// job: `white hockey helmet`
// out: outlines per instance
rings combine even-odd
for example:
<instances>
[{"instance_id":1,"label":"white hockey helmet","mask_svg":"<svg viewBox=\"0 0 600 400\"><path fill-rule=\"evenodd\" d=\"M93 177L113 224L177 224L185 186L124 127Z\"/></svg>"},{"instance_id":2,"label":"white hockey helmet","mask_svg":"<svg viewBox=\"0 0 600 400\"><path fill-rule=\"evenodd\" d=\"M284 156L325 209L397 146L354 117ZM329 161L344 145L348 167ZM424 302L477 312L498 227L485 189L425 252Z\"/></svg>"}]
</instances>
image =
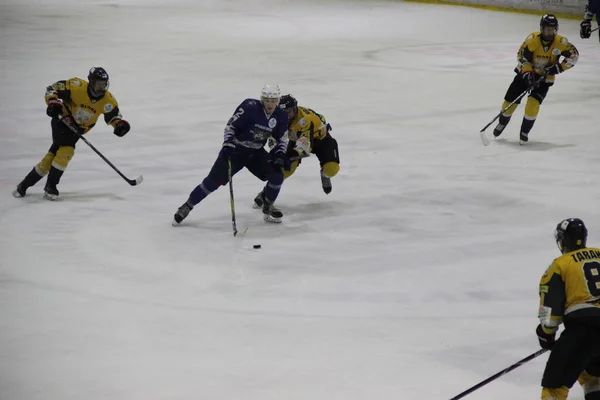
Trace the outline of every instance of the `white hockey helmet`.
<instances>
[{"instance_id":1,"label":"white hockey helmet","mask_svg":"<svg viewBox=\"0 0 600 400\"><path fill-rule=\"evenodd\" d=\"M261 99L279 99L281 96L281 92L279 86L276 84L265 84L261 92Z\"/></svg>"},{"instance_id":2,"label":"white hockey helmet","mask_svg":"<svg viewBox=\"0 0 600 400\"><path fill-rule=\"evenodd\" d=\"M266 112L269 114L273 113L278 106L280 100L281 94L280 87L276 84L266 84L263 88L261 92L261 102Z\"/></svg>"}]
</instances>

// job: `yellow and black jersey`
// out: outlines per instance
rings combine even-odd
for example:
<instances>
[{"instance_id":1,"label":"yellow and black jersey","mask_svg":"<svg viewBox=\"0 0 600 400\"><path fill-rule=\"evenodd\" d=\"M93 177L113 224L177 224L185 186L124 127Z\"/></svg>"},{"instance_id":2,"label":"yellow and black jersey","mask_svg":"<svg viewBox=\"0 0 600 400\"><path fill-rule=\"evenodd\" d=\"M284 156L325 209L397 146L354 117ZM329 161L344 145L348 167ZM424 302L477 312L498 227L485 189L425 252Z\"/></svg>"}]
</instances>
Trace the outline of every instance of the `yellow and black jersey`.
<instances>
[{"instance_id":1,"label":"yellow and black jersey","mask_svg":"<svg viewBox=\"0 0 600 400\"><path fill-rule=\"evenodd\" d=\"M534 32L527 37L517 53L518 65L515 71L533 71L541 75L545 74L545 68L555 64L560 64L563 71L570 69L577 63L579 55L578 51L574 45L568 41L566 37L556 34L552 42L546 42L542 40L540 32ZM555 76L546 76L546 83L554 83ZM563 59L559 60L562 55Z\"/></svg>"},{"instance_id":2,"label":"yellow and black jersey","mask_svg":"<svg viewBox=\"0 0 600 400\"><path fill-rule=\"evenodd\" d=\"M67 114L73 116L78 125L82 128L84 133L88 132L96 123L100 115L104 115L105 123L115 127L118 121L122 119L116 100L109 91L105 92L104 96L98 99L91 99L88 93L88 82L79 78L71 78L71 79L59 81L47 87L45 97L46 105L52 99L62 99Z\"/></svg>"},{"instance_id":3,"label":"yellow and black jersey","mask_svg":"<svg viewBox=\"0 0 600 400\"><path fill-rule=\"evenodd\" d=\"M542 325L548 333L555 331L563 320L579 317L585 317L600 318L600 248L585 248L562 255L554 260L541 279L539 288L540 298L540 306L538 315Z\"/></svg>"},{"instance_id":4,"label":"yellow and black jersey","mask_svg":"<svg viewBox=\"0 0 600 400\"><path fill-rule=\"evenodd\" d=\"M314 140L321 140L326 136L328 131L327 124L325 117L308 108L299 106L297 114L295 118L288 123L288 136L290 141L297 142L306 142L311 147L304 147L305 151L310 152Z\"/></svg>"}]
</instances>

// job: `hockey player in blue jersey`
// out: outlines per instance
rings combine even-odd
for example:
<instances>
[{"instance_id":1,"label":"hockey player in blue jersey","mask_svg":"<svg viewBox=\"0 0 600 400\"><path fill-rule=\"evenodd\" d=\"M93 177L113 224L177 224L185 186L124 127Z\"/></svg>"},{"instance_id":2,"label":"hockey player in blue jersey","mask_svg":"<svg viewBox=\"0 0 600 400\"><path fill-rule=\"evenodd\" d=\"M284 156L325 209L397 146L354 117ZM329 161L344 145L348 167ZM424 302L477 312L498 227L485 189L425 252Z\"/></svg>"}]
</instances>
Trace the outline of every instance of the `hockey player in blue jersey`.
<instances>
[{"instance_id":1,"label":"hockey player in blue jersey","mask_svg":"<svg viewBox=\"0 0 600 400\"><path fill-rule=\"evenodd\" d=\"M286 112L278 107L280 96L279 86L270 84L263 87L260 100L254 99L246 99L239 105L227 124L224 131L224 140L221 150L208 175L190 194L188 199L177 211L174 216L173 226L178 225L186 218L194 206L219 187L227 184L229 180L229 164L231 160L231 172L232 176L245 167L254 175L262 181L267 181L264 191L265 202L262 208L263 217L266 222L280 223L283 213L273 206L283 182L283 169L290 170L290 162L286 155L288 140L287 132L288 120ZM269 137L273 137L276 143L275 150L271 155L264 148Z\"/></svg>"},{"instance_id":2,"label":"hockey player in blue jersey","mask_svg":"<svg viewBox=\"0 0 600 400\"><path fill-rule=\"evenodd\" d=\"M584 18L580 25L580 36L583 40L591 37L592 29L592 20L595 15L596 17L596 22L600 27L600 21L598 20L598 16L600 13L600 0L587 0L585 13ZM599 32L599 40L600 38L600 29Z\"/></svg>"}]
</instances>

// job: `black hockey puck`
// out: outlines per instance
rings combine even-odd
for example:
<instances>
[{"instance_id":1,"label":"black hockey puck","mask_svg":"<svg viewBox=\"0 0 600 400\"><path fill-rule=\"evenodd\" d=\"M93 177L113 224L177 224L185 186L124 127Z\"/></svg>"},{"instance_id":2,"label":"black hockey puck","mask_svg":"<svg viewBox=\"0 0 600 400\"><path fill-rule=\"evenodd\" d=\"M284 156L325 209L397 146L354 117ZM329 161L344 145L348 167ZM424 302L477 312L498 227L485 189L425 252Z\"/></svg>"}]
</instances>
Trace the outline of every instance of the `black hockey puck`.
<instances>
[{"instance_id":1,"label":"black hockey puck","mask_svg":"<svg viewBox=\"0 0 600 400\"><path fill-rule=\"evenodd\" d=\"M261 247L261 245L259 244L257 244L252 246L254 247L252 248L256 249L260 249Z\"/></svg>"}]
</instances>

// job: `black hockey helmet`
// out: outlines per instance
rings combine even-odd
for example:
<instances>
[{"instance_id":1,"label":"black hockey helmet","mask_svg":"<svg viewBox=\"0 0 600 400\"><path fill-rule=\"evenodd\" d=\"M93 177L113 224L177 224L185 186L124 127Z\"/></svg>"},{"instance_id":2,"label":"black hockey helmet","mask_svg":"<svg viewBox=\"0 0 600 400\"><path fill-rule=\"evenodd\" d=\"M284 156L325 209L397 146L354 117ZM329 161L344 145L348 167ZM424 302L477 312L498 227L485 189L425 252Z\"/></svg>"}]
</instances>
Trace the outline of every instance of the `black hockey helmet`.
<instances>
[{"instance_id":1,"label":"black hockey helmet","mask_svg":"<svg viewBox=\"0 0 600 400\"><path fill-rule=\"evenodd\" d=\"M101 67L92 67L89 72L88 76L88 80L89 84L88 86L89 92L92 97L102 97L108 89L109 85L109 76L105 69Z\"/></svg>"},{"instance_id":2,"label":"black hockey helmet","mask_svg":"<svg viewBox=\"0 0 600 400\"><path fill-rule=\"evenodd\" d=\"M553 40L559 28L559 24L557 18L552 14L544 14L540 21L540 31L543 39L548 41Z\"/></svg>"},{"instance_id":3,"label":"black hockey helmet","mask_svg":"<svg viewBox=\"0 0 600 400\"><path fill-rule=\"evenodd\" d=\"M298 103L296 99L290 94L286 94L280 98L279 107L287 112L290 122L296 115L298 110Z\"/></svg>"},{"instance_id":4,"label":"black hockey helmet","mask_svg":"<svg viewBox=\"0 0 600 400\"><path fill-rule=\"evenodd\" d=\"M572 251L586 247L587 235L587 229L583 221L578 218L569 218L560 222L557 226L555 232L555 238L558 248L563 254Z\"/></svg>"}]
</instances>

